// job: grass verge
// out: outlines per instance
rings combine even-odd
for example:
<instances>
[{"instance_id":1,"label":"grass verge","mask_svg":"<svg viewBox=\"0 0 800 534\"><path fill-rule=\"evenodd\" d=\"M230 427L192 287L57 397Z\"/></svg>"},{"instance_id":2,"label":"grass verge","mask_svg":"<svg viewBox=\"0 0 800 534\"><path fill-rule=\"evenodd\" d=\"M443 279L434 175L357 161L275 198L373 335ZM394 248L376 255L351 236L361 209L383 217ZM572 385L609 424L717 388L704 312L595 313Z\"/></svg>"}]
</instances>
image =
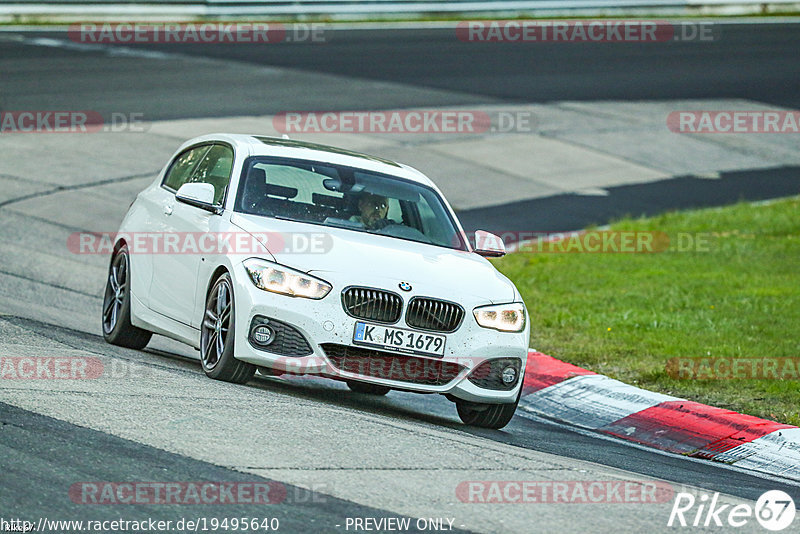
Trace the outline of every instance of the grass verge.
<instances>
[{"instance_id":1,"label":"grass verge","mask_svg":"<svg viewBox=\"0 0 800 534\"><path fill-rule=\"evenodd\" d=\"M611 225L612 232L665 232L671 241L667 251L650 253L565 253L529 251L516 252L494 262L496 266L516 283L528 307L532 323L531 346L560 359L643 388L794 425L800 426L800 370L790 363L800 361L800 197L765 203L742 203L728 207L669 213L652 218L626 219ZM702 377L732 375L733 369L720 362L743 358L792 359L779 361L778 378L771 374L762 379L706 379ZM693 379L667 371L668 361L675 358L701 358Z\"/></svg>"}]
</instances>

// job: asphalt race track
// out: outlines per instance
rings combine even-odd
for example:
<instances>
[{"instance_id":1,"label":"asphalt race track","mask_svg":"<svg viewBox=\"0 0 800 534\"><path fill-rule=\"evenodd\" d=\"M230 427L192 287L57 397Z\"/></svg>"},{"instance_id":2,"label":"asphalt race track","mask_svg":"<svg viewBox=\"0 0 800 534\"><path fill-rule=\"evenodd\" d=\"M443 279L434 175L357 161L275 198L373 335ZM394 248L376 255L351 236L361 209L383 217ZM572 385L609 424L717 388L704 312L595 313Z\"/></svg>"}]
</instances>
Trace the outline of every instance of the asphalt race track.
<instances>
[{"instance_id":1,"label":"asphalt race track","mask_svg":"<svg viewBox=\"0 0 800 534\"><path fill-rule=\"evenodd\" d=\"M800 28L795 24L726 24L712 42L626 43L483 43L458 41L453 29L328 31L324 34L325 42L304 42L257 45L239 44L183 44L137 45L129 48L228 60L266 67L283 67L376 83L359 91L348 91L333 83L324 87L304 85L303 80L281 79L276 84L263 81L269 73L255 67L230 79L225 72L197 68L194 64L176 61L157 69L148 68L148 61L130 63L92 50L37 49L12 41L0 42L4 67L2 109L94 109L104 112L127 110L143 111L150 120L213 116L260 115L295 109L382 109L466 103L620 100L631 101L686 98L746 98L792 108L800 107L796 54ZM69 40L66 32L28 33ZM403 84L407 90L387 92L384 83ZM64 76L67 64L71 75Z\"/></svg>"},{"instance_id":2,"label":"asphalt race track","mask_svg":"<svg viewBox=\"0 0 800 534\"><path fill-rule=\"evenodd\" d=\"M347 532L346 518L450 518L455 530L479 532L665 532L672 503L629 504L478 504L459 501L456 489L463 481L664 481L676 491L721 492L723 503L751 503L767 490L783 489L800 505L800 484L747 473L740 469L656 452L582 432L520 412L503 431L474 430L459 423L454 406L443 397L392 392L385 399L350 393L341 383L305 378L281 379L257 377L244 387L211 381L203 375L195 351L157 336L145 351L131 351L103 343L99 320L107 257L71 254L64 246L70 233L82 231L114 231L130 203L185 137L175 131L108 133L95 136L0 135L0 353L4 356L79 356L95 358L113 373L98 380L0 380L0 518L99 519L277 517L283 532ZM332 31L327 43L296 43L262 47L231 45L142 46L133 52L69 45L62 32L0 31L0 110L96 110L102 114L136 111L155 122L234 117L263 116L294 109L311 110L510 105L529 103L705 99L743 99L777 107L800 108L799 24L740 24L725 26L718 42L656 45L578 45L470 44L453 39L452 30ZM774 168L723 170L714 182L668 172L648 183L609 187L607 196L550 193L492 206L471 205L460 213L467 227L509 228L507 220L538 212L537 230L576 228L631 212L656 213L668 209L798 194L797 168L788 164ZM279 482L286 498L271 505L86 505L70 497L73 484L100 482ZM738 531L761 531L755 522Z\"/></svg>"},{"instance_id":3,"label":"asphalt race track","mask_svg":"<svg viewBox=\"0 0 800 534\"><path fill-rule=\"evenodd\" d=\"M585 104L599 122L608 111L591 107L594 102L659 102L713 107L715 102L729 102L737 109L799 107L800 68L795 60L800 25L734 23L714 28L714 41L650 43L477 43L457 40L454 29L333 30L322 27L324 41L265 44L139 44L121 47L81 42L67 31L0 33L0 110L93 110L108 120L113 113L134 113L148 121L211 117L266 116L288 111L367 110L465 107L470 110L490 106L511 110L520 105L541 104L557 109ZM606 222L622 215L654 214L669 209L722 205L741 200L758 200L800 193L797 156L771 163L731 162L737 155L724 154L710 164L697 166L700 171L730 171L722 180L710 185L693 179L693 170L651 165L671 179L653 185L652 178L633 180L633 186L607 190L607 198L575 198L571 191L544 190L509 201L504 197L488 202L489 211L473 204L458 210L466 229L564 231ZM604 125L585 131L584 117L575 114L562 118L573 122L572 130L563 140L650 166L647 151L662 146L662 156L676 162L715 152L715 146L704 146L686 155L663 138L635 137L636 123L626 125L632 138L616 138L639 148L640 154L628 153L604 139ZM416 143L404 141L406 148L382 154L433 172L430 153L415 159ZM797 154L796 141L782 135L785 153ZM742 153L757 156L762 147L755 144ZM545 114L543 136L559 135L548 131ZM444 188L452 203L454 191ZM575 153L562 159L586 157ZM594 133L599 142L586 141Z\"/></svg>"}]
</instances>

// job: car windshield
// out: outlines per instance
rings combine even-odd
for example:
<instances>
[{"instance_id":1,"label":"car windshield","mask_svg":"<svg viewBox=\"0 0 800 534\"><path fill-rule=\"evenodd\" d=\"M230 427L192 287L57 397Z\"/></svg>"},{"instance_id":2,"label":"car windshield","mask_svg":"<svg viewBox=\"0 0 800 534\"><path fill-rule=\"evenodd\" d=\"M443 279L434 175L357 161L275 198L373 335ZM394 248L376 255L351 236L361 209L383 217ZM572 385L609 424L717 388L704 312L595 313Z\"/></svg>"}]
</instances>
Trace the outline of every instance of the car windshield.
<instances>
[{"instance_id":1,"label":"car windshield","mask_svg":"<svg viewBox=\"0 0 800 534\"><path fill-rule=\"evenodd\" d=\"M462 237L438 193L429 187L406 180L361 169L318 162L268 157L255 157L247 161L234 208L237 212L359 231L460 250L467 250Z\"/></svg>"}]
</instances>

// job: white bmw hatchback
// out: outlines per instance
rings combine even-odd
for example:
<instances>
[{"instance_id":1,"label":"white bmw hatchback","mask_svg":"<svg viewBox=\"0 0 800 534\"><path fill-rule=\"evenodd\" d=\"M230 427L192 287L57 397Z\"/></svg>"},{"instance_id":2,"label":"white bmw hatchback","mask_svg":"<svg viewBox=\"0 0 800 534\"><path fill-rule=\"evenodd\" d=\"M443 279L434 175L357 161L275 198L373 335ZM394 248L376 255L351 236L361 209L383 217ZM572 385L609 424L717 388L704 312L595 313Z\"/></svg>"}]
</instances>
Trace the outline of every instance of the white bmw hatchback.
<instances>
[{"instance_id":1,"label":"white bmw hatchback","mask_svg":"<svg viewBox=\"0 0 800 534\"><path fill-rule=\"evenodd\" d=\"M265 375L318 375L344 381L355 392L381 395L393 390L442 394L456 403L459 416L467 424L495 428L504 427L514 414L521 392L529 335L527 312L516 287L484 258L504 254L501 240L485 232L476 232L476 244L470 244L452 209L429 178L412 168L383 159L327 146L271 137L219 134L195 138L181 147L152 184L137 196L116 235L102 311L102 329L107 342L132 348L144 348L154 332L190 344L199 350L203 369L210 378L239 383L248 381L256 370Z\"/></svg>"}]
</instances>

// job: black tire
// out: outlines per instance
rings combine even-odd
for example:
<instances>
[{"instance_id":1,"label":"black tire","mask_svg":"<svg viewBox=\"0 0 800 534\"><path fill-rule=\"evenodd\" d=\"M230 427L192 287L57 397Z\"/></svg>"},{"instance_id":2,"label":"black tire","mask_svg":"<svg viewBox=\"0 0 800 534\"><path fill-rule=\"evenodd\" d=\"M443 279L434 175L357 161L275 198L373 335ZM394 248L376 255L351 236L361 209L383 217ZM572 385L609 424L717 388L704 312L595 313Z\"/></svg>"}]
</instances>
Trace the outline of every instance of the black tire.
<instances>
[{"instance_id":1,"label":"black tire","mask_svg":"<svg viewBox=\"0 0 800 534\"><path fill-rule=\"evenodd\" d=\"M152 338L152 333L131 325L130 298L130 266L129 255L127 246L122 246L112 257L109 267L109 274L104 295L101 319L103 335L106 342L123 347L139 350L144 348Z\"/></svg>"},{"instance_id":2,"label":"black tire","mask_svg":"<svg viewBox=\"0 0 800 534\"><path fill-rule=\"evenodd\" d=\"M521 389L514 403L498 404L480 404L457 400L456 405L458 414L463 423L473 426L495 429L500 429L506 426L511 420L517 408L521 394Z\"/></svg>"},{"instance_id":3,"label":"black tire","mask_svg":"<svg viewBox=\"0 0 800 534\"><path fill-rule=\"evenodd\" d=\"M385 386L372 384L356 381L347 381L348 387L354 392L358 393L382 396L387 394L392 388Z\"/></svg>"},{"instance_id":4,"label":"black tire","mask_svg":"<svg viewBox=\"0 0 800 534\"><path fill-rule=\"evenodd\" d=\"M201 364L206 375L213 379L240 384L244 384L251 379L257 367L234 357L234 342L235 322L233 285L229 274L225 273L216 280L207 298L201 328Z\"/></svg>"}]
</instances>

